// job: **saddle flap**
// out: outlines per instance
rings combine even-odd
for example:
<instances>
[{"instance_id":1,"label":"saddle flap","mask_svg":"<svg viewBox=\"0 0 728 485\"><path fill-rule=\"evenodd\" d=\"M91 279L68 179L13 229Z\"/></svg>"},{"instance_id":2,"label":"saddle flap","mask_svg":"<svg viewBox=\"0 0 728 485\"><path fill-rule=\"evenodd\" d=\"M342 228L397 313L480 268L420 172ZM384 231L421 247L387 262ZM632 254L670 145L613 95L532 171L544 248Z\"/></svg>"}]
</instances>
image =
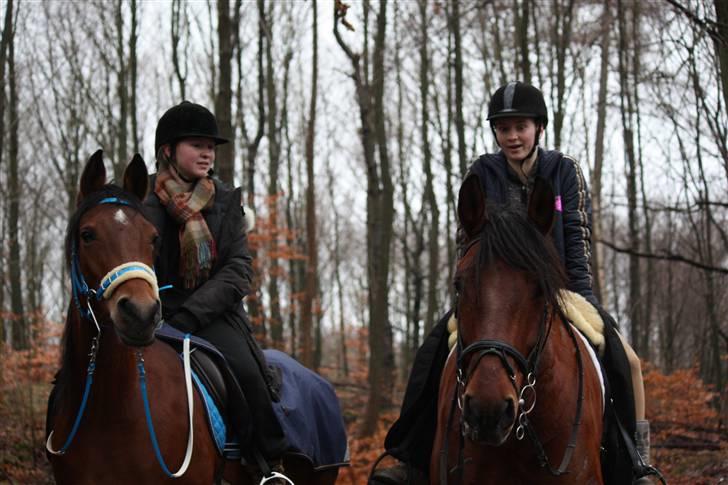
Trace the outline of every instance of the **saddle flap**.
<instances>
[{"instance_id":1,"label":"saddle flap","mask_svg":"<svg viewBox=\"0 0 728 485\"><path fill-rule=\"evenodd\" d=\"M235 376L221 353L209 342L199 337L191 336L190 341L192 349L193 364L198 366L195 371L200 370L200 374L204 374L211 384L207 387L207 382L203 381L219 408L225 410L226 418L236 432L241 443L249 443L252 438L252 423L246 417L251 415L248 402ZM174 348L179 352L185 335L181 332L167 324L163 324L156 332L156 337ZM224 382L224 387L216 383L215 380ZM227 399L216 401L224 395ZM217 372L220 377L214 377ZM213 393L218 393L217 399ZM224 388L224 392L220 389Z\"/></svg>"}]
</instances>

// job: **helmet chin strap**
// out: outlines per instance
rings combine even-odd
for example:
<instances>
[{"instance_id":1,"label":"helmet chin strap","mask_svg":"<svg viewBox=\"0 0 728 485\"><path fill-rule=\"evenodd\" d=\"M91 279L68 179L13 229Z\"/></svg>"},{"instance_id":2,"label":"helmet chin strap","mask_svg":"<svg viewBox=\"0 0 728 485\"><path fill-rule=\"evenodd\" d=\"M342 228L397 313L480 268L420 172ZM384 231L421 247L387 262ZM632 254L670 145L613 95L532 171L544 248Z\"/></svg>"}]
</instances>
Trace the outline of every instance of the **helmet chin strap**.
<instances>
[{"instance_id":1,"label":"helmet chin strap","mask_svg":"<svg viewBox=\"0 0 728 485\"><path fill-rule=\"evenodd\" d=\"M535 138L533 147L532 148L529 152L520 162L521 168L525 162L530 159L537 149L539 144L540 133L537 133Z\"/></svg>"},{"instance_id":2,"label":"helmet chin strap","mask_svg":"<svg viewBox=\"0 0 728 485\"><path fill-rule=\"evenodd\" d=\"M529 152L519 163L520 168L522 173L524 177L529 178L523 169L524 164L531 158L538 148L539 144L540 135L543 130L543 125L539 122L536 133L534 143L532 148Z\"/></svg>"}]
</instances>

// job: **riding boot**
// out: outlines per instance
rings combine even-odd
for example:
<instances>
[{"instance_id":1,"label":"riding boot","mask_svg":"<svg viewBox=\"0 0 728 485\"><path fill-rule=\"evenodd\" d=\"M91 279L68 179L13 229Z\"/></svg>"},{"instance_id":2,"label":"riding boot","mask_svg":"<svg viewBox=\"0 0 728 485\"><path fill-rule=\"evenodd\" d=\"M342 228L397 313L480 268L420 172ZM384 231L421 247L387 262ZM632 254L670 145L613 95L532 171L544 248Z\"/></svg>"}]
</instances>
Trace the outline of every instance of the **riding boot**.
<instances>
[{"instance_id":1,"label":"riding boot","mask_svg":"<svg viewBox=\"0 0 728 485\"><path fill-rule=\"evenodd\" d=\"M636 422L635 441L635 445L638 453L642 461L643 469L647 470L650 465L650 438L649 421L645 420L639 420ZM635 485L646 485L654 483L647 476L643 476L636 479L633 483Z\"/></svg>"}]
</instances>

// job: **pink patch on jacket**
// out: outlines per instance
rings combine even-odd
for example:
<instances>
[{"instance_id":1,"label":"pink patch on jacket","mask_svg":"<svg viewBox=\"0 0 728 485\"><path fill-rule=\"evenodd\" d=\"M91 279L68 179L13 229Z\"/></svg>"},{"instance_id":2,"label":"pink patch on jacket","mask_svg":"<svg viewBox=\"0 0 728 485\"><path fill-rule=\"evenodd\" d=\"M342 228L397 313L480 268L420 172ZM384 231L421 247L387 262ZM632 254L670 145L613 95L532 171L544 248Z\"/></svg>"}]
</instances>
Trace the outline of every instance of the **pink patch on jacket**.
<instances>
[{"instance_id":1,"label":"pink patch on jacket","mask_svg":"<svg viewBox=\"0 0 728 485\"><path fill-rule=\"evenodd\" d=\"M562 206L561 196L560 195L555 197L555 210L559 212L562 212L563 209Z\"/></svg>"}]
</instances>

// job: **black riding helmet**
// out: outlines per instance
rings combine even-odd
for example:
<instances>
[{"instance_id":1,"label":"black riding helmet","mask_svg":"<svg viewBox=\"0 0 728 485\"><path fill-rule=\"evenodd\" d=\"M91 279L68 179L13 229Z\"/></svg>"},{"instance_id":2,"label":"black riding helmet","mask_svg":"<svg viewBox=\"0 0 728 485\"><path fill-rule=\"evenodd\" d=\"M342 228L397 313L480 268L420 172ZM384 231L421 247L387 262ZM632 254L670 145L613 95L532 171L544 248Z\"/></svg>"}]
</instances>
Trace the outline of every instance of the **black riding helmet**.
<instances>
[{"instance_id":1,"label":"black riding helmet","mask_svg":"<svg viewBox=\"0 0 728 485\"><path fill-rule=\"evenodd\" d=\"M155 136L155 154L159 152L160 146L190 137L203 137L213 139L216 145L227 143L227 139L220 136L215 116L204 106L187 101L183 101L165 112L160 119L157 126Z\"/></svg>"},{"instance_id":2,"label":"black riding helmet","mask_svg":"<svg viewBox=\"0 0 728 485\"><path fill-rule=\"evenodd\" d=\"M543 95L540 90L528 84L517 81L516 80L498 88L492 96L489 102L487 119L489 122L497 145L498 143L494 124L497 119L511 117L526 117L533 118L536 124L540 124L545 129L548 123L548 114ZM539 144L540 132L537 130L533 147L521 163L528 159L536 150Z\"/></svg>"},{"instance_id":3,"label":"black riding helmet","mask_svg":"<svg viewBox=\"0 0 728 485\"><path fill-rule=\"evenodd\" d=\"M545 129L548 122L548 114L543 95L540 90L530 85L518 81L511 82L497 89L489 101L487 121L490 121L492 127L494 121L500 118L520 116L534 118L537 123L541 123Z\"/></svg>"}]
</instances>

